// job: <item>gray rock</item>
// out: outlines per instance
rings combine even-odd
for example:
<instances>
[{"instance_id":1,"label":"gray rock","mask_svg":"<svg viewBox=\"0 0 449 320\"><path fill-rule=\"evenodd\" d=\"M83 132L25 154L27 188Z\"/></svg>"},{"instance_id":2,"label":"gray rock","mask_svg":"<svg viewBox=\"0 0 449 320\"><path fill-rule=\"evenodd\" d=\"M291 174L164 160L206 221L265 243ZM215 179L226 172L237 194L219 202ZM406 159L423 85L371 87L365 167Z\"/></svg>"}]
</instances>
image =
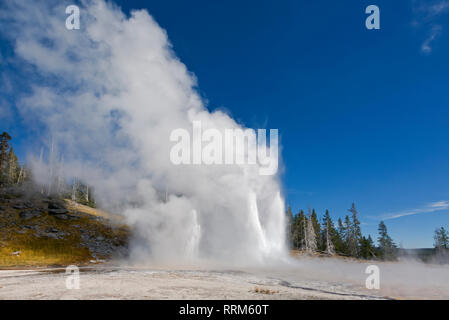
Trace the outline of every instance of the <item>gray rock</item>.
<instances>
[{"instance_id":1,"label":"gray rock","mask_svg":"<svg viewBox=\"0 0 449 320\"><path fill-rule=\"evenodd\" d=\"M49 201L48 204L48 209L65 209L65 205L64 202L58 201Z\"/></svg>"},{"instance_id":2,"label":"gray rock","mask_svg":"<svg viewBox=\"0 0 449 320\"><path fill-rule=\"evenodd\" d=\"M32 226L28 225L24 225L23 227L22 225L22 229L33 230L38 231L40 230L39 226L36 225Z\"/></svg>"},{"instance_id":3,"label":"gray rock","mask_svg":"<svg viewBox=\"0 0 449 320\"><path fill-rule=\"evenodd\" d=\"M55 214L57 215L52 215L56 218L62 220L68 220L69 218L69 216L65 214Z\"/></svg>"},{"instance_id":4,"label":"gray rock","mask_svg":"<svg viewBox=\"0 0 449 320\"><path fill-rule=\"evenodd\" d=\"M20 218L25 219L23 220L28 220L41 215L42 214L38 211L34 210L30 211L24 211L19 214Z\"/></svg>"},{"instance_id":5,"label":"gray rock","mask_svg":"<svg viewBox=\"0 0 449 320\"><path fill-rule=\"evenodd\" d=\"M57 233L60 231L54 228L51 227L47 229L46 228L45 232L50 233Z\"/></svg>"},{"instance_id":6,"label":"gray rock","mask_svg":"<svg viewBox=\"0 0 449 320\"><path fill-rule=\"evenodd\" d=\"M1 206L0 207L0 211L4 211L7 209L5 207Z\"/></svg>"},{"instance_id":7,"label":"gray rock","mask_svg":"<svg viewBox=\"0 0 449 320\"><path fill-rule=\"evenodd\" d=\"M15 209L21 210L23 209L27 209L27 206L26 206L22 204L17 204L12 207Z\"/></svg>"},{"instance_id":8,"label":"gray rock","mask_svg":"<svg viewBox=\"0 0 449 320\"><path fill-rule=\"evenodd\" d=\"M64 208L59 208L61 209L49 209L48 212L50 215L60 215L68 213L68 210Z\"/></svg>"},{"instance_id":9,"label":"gray rock","mask_svg":"<svg viewBox=\"0 0 449 320\"><path fill-rule=\"evenodd\" d=\"M46 233L43 235L49 238L58 239L59 239L59 238L58 234L52 233Z\"/></svg>"},{"instance_id":10,"label":"gray rock","mask_svg":"<svg viewBox=\"0 0 449 320\"><path fill-rule=\"evenodd\" d=\"M34 203L33 203L29 201L26 202L25 201L23 205L27 208L33 208L35 207Z\"/></svg>"}]
</instances>

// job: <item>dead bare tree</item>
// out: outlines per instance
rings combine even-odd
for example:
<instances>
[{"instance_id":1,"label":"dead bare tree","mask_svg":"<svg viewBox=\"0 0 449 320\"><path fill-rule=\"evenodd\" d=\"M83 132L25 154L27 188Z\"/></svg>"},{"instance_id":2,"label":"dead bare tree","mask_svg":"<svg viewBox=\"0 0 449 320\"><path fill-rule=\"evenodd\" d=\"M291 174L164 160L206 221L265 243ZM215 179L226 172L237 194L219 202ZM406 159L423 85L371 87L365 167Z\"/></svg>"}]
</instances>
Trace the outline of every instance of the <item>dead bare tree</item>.
<instances>
[{"instance_id":1,"label":"dead bare tree","mask_svg":"<svg viewBox=\"0 0 449 320\"><path fill-rule=\"evenodd\" d=\"M317 241L314 228L311 216L312 216L311 209L309 205L308 212L308 217L306 220L306 228L305 232L306 246L306 251L310 253L313 253L317 251Z\"/></svg>"}]
</instances>

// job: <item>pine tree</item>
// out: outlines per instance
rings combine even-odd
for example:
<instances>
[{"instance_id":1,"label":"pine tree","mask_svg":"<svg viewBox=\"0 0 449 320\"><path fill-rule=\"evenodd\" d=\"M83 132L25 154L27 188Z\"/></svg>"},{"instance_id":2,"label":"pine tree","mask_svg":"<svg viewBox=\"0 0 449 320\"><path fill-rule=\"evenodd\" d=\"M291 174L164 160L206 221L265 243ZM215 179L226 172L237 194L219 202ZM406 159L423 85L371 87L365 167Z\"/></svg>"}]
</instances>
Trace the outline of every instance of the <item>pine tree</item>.
<instances>
[{"instance_id":1,"label":"pine tree","mask_svg":"<svg viewBox=\"0 0 449 320\"><path fill-rule=\"evenodd\" d=\"M293 240L292 238L293 243L293 247L296 249L305 249L305 215L303 210L302 209L299 213L294 216L293 221Z\"/></svg>"},{"instance_id":2,"label":"pine tree","mask_svg":"<svg viewBox=\"0 0 449 320\"><path fill-rule=\"evenodd\" d=\"M292 219L291 228L291 238L292 248L294 249L298 249L299 246L298 241L298 230L297 232L298 223L297 218L298 220L298 215L293 215Z\"/></svg>"},{"instance_id":3,"label":"pine tree","mask_svg":"<svg viewBox=\"0 0 449 320\"><path fill-rule=\"evenodd\" d=\"M300 249L302 245L304 237L303 232L302 222L302 218L303 212L302 211L297 214L293 216L292 227L292 240L293 248L296 249Z\"/></svg>"},{"instance_id":4,"label":"pine tree","mask_svg":"<svg viewBox=\"0 0 449 320\"><path fill-rule=\"evenodd\" d=\"M375 257L375 250L374 243L370 235L368 238L367 238L363 236L361 240L361 243L360 256L365 259L370 259L374 257Z\"/></svg>"},{"instance_id":5,"label":"pine tree","mask_svg":"<svg viewBox=\"0 0 449 320\"><path fill-rule=\"evenodd\" d=\"M352 219L349 225L348 241L347 246L348 244L348 251L351 256L358 257L360 256L360 245L362 236L360 227L360 223L357 217L358 212L357 211L353 202L351 208L347 210L352 213Z\"/></svg>"},{"instance_id":6,"label":"pine tree","mask_svg":"<svg viewBox=\"0 0 449 320\"><path fill-rule=\"evenodd\" d=\"M350 246L352 234L351 229L351 223L350 219L348 215L346 215L345 218L343 225L344 235L343 239L344 241L345 254L350 255L352 255L350 250Z\"/></svg>"},{"instance_id":7,"label":"pine tree","mask_svg":"<svg viewBox=\"0 0 449 320\"><path fill-rule=\"evenodd\" d=\"M334 243L338 234L334 227L333 223L328 210L326 210L322 225L322 241L324 245L324 250L327 254L334 255L335 253L335 248Z\"/></svg>"},{"instance_id":8,"label":"pine tree","mask_svg":"<svg viewBox=\"0 0 449 320\"><path fill-rule=\"evenodd\" d=\"M444 229L446 228L442 227L440 228L435 230L435 234L434 237L435 241L434 245L436 250L448 249L449 247L449 233Z\"/></svg>"},{"instance_id":9,"label":"pine tree","mask_svg":"<svg viewBox=\"0 0 449 320\"><path fill-rule=\"evenodd\" d=\"M396 246L391 238L388 234L386 224L382 221L381 221L378 228L379 234L378 240L380 257L385 260L394 260L396 257Z\"/></svg>"},{"instance_id":10,"label":"pine tree","mask_svg":"<svg viewBox=\"0 0 449 320\"><path fill-rule=\"evenodd\" d=\"M321 237L321 228L315 209L312 209L312 212L310 216L310 219L313 227L315 239L316 239L317 249L323 251L323 243Z\"/></svg>"},{"instance_id":11,"label":"pine tree","mask_svg":"<svg viewBox=\"0 0 449 320\"><path fill-rule=\"evenodd\" d=\"M298 216L298 227L299 243L298 248L305 250L306 250L306 232L307 220L305 212L302 210L300 210L300 212Z\"/></svg>"},{"instance_id":12,"label":"pine tree","mask_svg":"<svg viewBox=\"0 0 449 320\"><path fill-rule=\"evenodd\" d=\"M14 184L18 183L18 180L20 172L20 167L17 156L16 156L14 152L13 147L11 147L8 156L7 178L8 183L10 184Z\"/></svg>"},{"instance_id":13,"label":"pine tree","mask_svg":"<svg viewBox=\"0 0 449 320\"><path fill-rule=\"evenodd\" d=\"M294 248L293 238L294 234L294 228L293 221L294 221L292 212L290 207L289 205L286 213L287 237L287 242L290 248Z\"/></svg>"},{"instance_id":14,"label":"pine tree","mask_svg":"<svg viewBox=\"0 0 449 320\"><path fill-rule=\"evenodd\" d=\"M341 218L339 218L338 221L338 242L335 243L336 249L337 252L341 254L347 254L346 244L345 239L346 234L346 230Z\"/></svg>"},{"instance_id":15,"label":"pine tree","mask_svg":"<svg viewBox=\"0 0 449 320\"><path fill-rule=\"evenodd\" d=\"M9 141L11 140L11 136L8 133L4 132L0 135L0 184L4 184L8 182L8 172L7 172L9 161L8 153L9 147Z\"/></svg>"}]
</instances>

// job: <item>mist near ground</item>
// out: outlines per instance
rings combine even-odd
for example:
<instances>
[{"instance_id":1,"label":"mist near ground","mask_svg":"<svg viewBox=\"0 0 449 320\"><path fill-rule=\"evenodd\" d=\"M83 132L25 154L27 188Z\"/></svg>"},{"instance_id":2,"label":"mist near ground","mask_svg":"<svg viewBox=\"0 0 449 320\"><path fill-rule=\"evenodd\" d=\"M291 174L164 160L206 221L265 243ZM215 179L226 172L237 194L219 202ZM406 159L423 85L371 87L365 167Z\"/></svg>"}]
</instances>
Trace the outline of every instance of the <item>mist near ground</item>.
<instances>
[{"instance_id":1,"label":"mist near ground","mask_svg":"<svg viewBox=\"0 0 449 320\"><path fill-rule=\"evenodd\" d=\"M423 299L449 299L449 266L447 265L424 263L414 259L406 259L395 262L369 261L364 261L352 259L334 258L313 258L301 257L298 261L271 271L274 274L282 275L286 279L298 279L314 281L318 283L327 284L328 288L341 285L375 295L379 295L392 298ZM379 268L380 290L373 289L369 291L366 287L366 281L371 273L366 273L366 268L371 265L375 265Z\"/></svg>"},{"instance_id":2,"label":"mist near ground","mask_svg":"<svg viewBox=\"0 0 449 320\"><path fill-rule=\"evenodd\" d=\"M22 77L16 103L20 115L30 131L36 131L36 139L45 146L44 155L30 152L28 162L37 183L47 184L56 164L60 175L68 181L74 178L80 179L95 190L95 197L99 206L123 215L135 232L131 245L130 260L135 261L191 262L203 259L231 262L240 265L262 263L268 259L280 259L286 254L283 200L278 176L259 176L260 165L241 165L207 166L202 165L176 166L170 162L170 133L179 127L190 131L193 121L201 121L204 130L212 128L222 132L226 129L246 129L222 111L209 112L196 90L196 78L177 57L165 32L146 10L136 10L127 15L116 5L103 1L81 1L81 30L67 30L65 22L67 1L45 1L5 0L1 6L2 34L11 40L15 54L7 60L20 71Z\"/></svg>"},{"instance_id":3,"label":"mist near ground","mask_svg":"<svg viewBox=\"0 0 449 320\"><path fill-rule=\"evenodd\" d=\"M39 270L0 270L0 277L3 287L0 293L0 298L17 299L201 299L332 299L341 300L414 299L449 299L449 267L445 266L424 264L413 261L389 263L374 261L354 261L338 258L321 258L303 257L298 260L293 259L286 263L273 265L267 264L249 267L227 266L216 261L199 265L179 264L130 264L129 260L122 264L116 262L103 265L85 267L80 269L80 290L66 290L67 275L64 268L55 268ZM365 273L366 268L374 263L380 270L380 289L367 289L365 282L369 275Z\"/></svg>"},{"instance_id":4,"label":"mist near ground","mask_svg":"<svg viewBox=\"0 0 449 320\"><path fill-rule=\"evenodd\" d=\"M413 259L400 260L395 262L367 261L337 257L323 257L319 258L304 255L299 258L290 258L280 263L267 264L256 266L236 268L230 265L203 262L203 265L157 265L151 266L152 270L194 271L203 272L222 272L226 274L238 274L247 281L256 285L282 287L296 289L304 294L303 290L308 291L312 294L322 294L324 298L335 299L356 299L360 298L367 299L449 299L449 265L423 263ZM380 289L367 289L366 282L371 273L367 273L367 267L373 265L379 268ZM124 264L123 268L130 267L138 269L149 267L136 265L132 266Z\"/></svg>"}]
</instances>

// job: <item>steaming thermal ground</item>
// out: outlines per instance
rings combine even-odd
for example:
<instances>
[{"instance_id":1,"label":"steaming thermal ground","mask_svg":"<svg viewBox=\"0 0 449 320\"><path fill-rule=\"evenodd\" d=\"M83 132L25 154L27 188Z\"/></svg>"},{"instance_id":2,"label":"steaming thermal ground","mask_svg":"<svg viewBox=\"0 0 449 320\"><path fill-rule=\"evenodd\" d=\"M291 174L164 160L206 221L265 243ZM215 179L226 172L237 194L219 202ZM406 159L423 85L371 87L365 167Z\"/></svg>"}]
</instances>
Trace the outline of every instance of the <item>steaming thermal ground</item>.
<instances>
[{"instance_id":1,"label":"steaming thermal ground","mask_svg":"<svg viewBox=\"0 0 449 320\"><path fill-rule=\"evenodd\" d=\"M15 103L18 112L25 123L36 131L36 136L42 144L52 143L58 161L64 161L63 175L67 179L77 177L93 187L99 204L123 215L136 233L131 244L131 259L144 259L167 262L193 262L203 259L242 264L249 264L285 257L284 205L278 175L264 176L259 174L259 165L205 165L176 166L170 160L170 133L177 128L191 128L193 121L200 121L204 129L246 129L222 111L209 112L197 91L195 77L177 57L165 32L146 10L136 10L127 15L116 5L102 1L81 1L81 26L79 30L68 30L65 25L67 3L59 1L6 1L2 6L0 16L6 27L1 32L9 39L13 49L11 61L21 75L19 95ZM48 180L46 167L30 151L29 162L34 168L34 178L41 184Z\"/></svg>"}]
</instances>

